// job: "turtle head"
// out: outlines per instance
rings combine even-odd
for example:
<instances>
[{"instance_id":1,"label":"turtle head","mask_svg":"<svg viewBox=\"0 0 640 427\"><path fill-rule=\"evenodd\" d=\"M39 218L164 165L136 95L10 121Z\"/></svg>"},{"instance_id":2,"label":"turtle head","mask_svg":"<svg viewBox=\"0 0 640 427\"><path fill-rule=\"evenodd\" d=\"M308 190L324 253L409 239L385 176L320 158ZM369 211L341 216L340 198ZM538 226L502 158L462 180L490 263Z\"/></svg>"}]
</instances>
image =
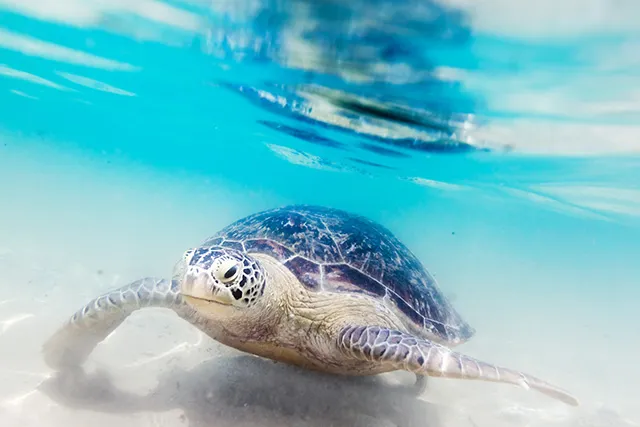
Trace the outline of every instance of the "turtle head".
<instances>
[{"instance_id":1,"label":"turtle head","mask_svg":"<svg viewBox=\"0 0 640 427\"><path fill-rule=\"evenodd\" d=\"M181 293L190 304L213 304L243 308L247 308L256 304L263 295L266 281L265 273L257 260L237 250L216 246L209 246L186 251L184 255L181 285Z\"/></svg>"}]
</instances>

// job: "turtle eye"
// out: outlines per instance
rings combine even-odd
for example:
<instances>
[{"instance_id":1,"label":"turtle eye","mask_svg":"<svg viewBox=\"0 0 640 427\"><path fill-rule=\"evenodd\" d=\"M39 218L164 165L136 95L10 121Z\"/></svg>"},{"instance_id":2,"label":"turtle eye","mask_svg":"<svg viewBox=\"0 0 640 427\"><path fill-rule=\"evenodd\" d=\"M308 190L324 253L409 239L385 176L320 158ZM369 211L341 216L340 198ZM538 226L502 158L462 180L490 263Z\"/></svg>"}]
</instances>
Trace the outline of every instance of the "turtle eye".
<instances>
[{"instance_id":1,"label":"turtle eye","mask_svg":"<svg viewBox=\"0 0 640 427\"><path fill-rule=\"evenodd\" d=\"M237 263L233 260L226 260L219 267L216 275L219 280L224 283L228 283L234 281L238 275L240 269Z\"/></svg>"},{"instance_id":2,"label":"turtle eye","mask_svg":"<svg viewBox=\"0 0 640 427\"><path fill-rule=\"evenodd\" d=\"M237 273L238 269L237 265L235 265L231 267L224 273L224 279L231 280Z\"/></svg>"}]
</instances>

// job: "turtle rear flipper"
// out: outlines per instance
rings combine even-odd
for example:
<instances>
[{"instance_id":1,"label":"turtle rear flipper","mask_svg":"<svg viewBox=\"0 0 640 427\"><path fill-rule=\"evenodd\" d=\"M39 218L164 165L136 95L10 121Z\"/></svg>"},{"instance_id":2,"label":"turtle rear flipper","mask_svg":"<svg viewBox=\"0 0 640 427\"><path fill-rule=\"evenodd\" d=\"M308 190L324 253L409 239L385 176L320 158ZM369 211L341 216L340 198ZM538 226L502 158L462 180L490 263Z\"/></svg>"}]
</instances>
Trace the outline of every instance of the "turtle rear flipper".
<instances>
[{"instance_id":1,"label":"turtle rear flipper","mask_svg":"<svg viewBox=\"0 0 640 427\"><path fill-rule=\"evenodd\" d=\"M399 370L405 370L424 375L452 378L508 383L535 390L572 406L578 406L578 400L566 392L551 384L524 373L484 362L451 350L445 346L398 331L375 326L348 326L343 329L339 335L338 340L339 347L346 353L358 359L389 364Z\"/></svg>"},{"instance_id":2,"label":"turtle rear flipper","mask_svg":"<svg viewBox=\"0 0 640 427\"><path fill-rule=\"evenodd\" d=\"M53 369L60 370L66 368L76 367L82 364L97 345L111 333L130 315L135 311L147 307L160 307L169 308L175 311L182 317L188 317L190 310L183 301L179 293L179 285L176 281L147 277L136 281L95 298L80 309L59 329L47 340L43 346L44 359L47 365Z\"/></svg>"}]
</instances>

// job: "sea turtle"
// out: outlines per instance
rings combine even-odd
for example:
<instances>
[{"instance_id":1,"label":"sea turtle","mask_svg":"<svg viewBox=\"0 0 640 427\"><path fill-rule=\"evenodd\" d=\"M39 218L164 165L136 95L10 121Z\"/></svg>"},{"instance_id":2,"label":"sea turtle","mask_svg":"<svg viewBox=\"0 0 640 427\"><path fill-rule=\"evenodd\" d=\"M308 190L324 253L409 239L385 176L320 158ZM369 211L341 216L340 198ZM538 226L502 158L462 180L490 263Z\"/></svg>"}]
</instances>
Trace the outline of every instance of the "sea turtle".
<instances>
[{"instance_id":1,"label":"sea turtle","mask_svg":"<svg viewBox=\"0 0 640 427\"><path fill-rule=\"evenodd\" d=\"M95 298L79 310L45 343L43 350L46 363L55 370L82 364L97 344L118 327L132 312L145 307L166 307L223 344L251 354L316 370L343 375L371 375L404 369L416 374L418 383L427 376L481 380L514 384L536 390L571 405L579 404L574 397L555 386L527 374L481 361L450 349L472 337L475 331L450 304L438 288L435 281L412 252L387 229L365 217L333 208L304 205L294 205L256 213L232 223L194 249L188 250L176 265L172 280L146 277Z\"/></svg>"}]
</instances>

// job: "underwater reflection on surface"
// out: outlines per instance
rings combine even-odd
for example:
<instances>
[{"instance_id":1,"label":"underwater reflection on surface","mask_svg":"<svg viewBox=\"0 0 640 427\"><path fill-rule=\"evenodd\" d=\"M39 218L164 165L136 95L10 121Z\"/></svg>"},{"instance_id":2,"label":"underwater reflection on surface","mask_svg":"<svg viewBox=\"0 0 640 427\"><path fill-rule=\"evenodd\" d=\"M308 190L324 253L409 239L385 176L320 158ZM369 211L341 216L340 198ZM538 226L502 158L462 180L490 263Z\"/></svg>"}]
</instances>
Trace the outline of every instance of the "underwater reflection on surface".
<instances>
[{"instance_id":1,"label":"underwater reflection on surface","mask_svg":"<svg viewBox=\"0 0 640 427\"><path fill-rule=\"evenodd\" d=\"M206 52L226 62L259 66L265 75L256 76L245 82L225 82L224 86L240 94L261 107L299 122L321 126L397 146L429 152L454 152L474 150L468 132L477 100L456 81L443 77L447 67L457 62L473 63L473 56L468 50L471 33L464 11L436 2L408 0L393 2L383 0L350 2L297 0L252 2L215 2L213 8L219 15L213 19L205 47Z\"/></svg>"}]
</instances>

